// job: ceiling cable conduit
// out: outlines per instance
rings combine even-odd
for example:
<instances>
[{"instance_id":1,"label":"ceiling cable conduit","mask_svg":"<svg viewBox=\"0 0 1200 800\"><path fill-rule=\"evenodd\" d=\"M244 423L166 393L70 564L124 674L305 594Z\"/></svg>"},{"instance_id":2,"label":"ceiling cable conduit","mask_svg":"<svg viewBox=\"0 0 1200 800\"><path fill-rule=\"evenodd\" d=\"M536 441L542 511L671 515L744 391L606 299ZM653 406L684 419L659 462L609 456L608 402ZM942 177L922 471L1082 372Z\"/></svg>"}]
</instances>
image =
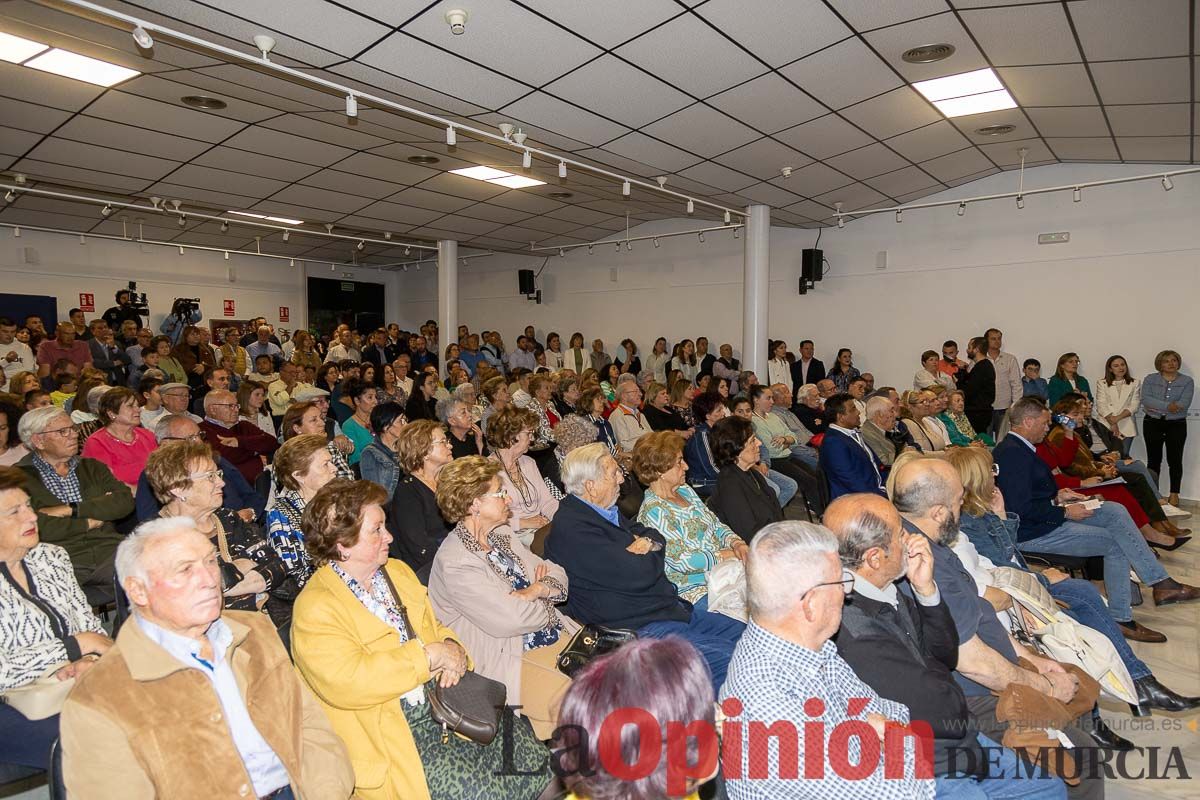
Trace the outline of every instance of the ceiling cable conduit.
<instances>
[{"instance_id":1,"label":"ceiling cable conduit","mask_svg":"<svg viewBox=\"0 0 1200 800\"><path fill-rule=\"evenodd\" d=\"M1200 166L1169 171L1084 182L1076 182L1064 185L1031 189L1024 188L1023 180L1017 191L931 202L881 208L862 209L854 211L841 211L824 219L836 221L879 214L897 214L904 211L945 207L957 207L960 211L957 216L964 216L966 206L974 203L1015 198L1021 200L1034 195L1067 192L1071 193L1074 202L1080 202L1082 189L1147 181L1161 182L1165 191L1169 191L1168 187L1174 187L1169 178L1176 176L1200 173Z\"/></svg>"},{"instance_id":2,"label":"ceiling cable conduit","mask_svg":"<svg viewBox=\"0 0 1200 800\"><path fill-rule=\"evenodd\" d=\"M389 247L408 247L425 250L436 251L436 246L420 244L396 239L377 239L359 235L341 234L293 226L277 225L240 218L236 216L210 215L192 210L183 211L178 208L168 208L164 201L156 205L146 205L107 198L99 198L33 187L26 185L0 183L0 191L18 192L76 202L145 212L149 214L163 214L181 219L191 218L221 222L223 231L229 224L281 232L287 237L294 233L331 239L373 243Z\"/></svg>"},{"instance_id":3,"label":"ceiling cable conduit","mask_svg":"<svg viewBox=\"0 0 1200 800\"><path fill-rule=\"evenodd\" d=\"M739 231L745 228L743 223L733 224L686 230L642 235L633 237L627 236L616 239L606 239L593 242L550 246L531 246L530 250L534 252L559 252L584 248L592 248L598 246L612 244L621 245L635 242L655 240L680 236L700 236L704 233L727 230Z\"/></svg>"},{"instance_id":4,"label":"ceiling cable conduit","mask_svg":"<svg viewBox=\"0 0 1200 800\"><path fill-rule=\"evenodd\" d=\"M70 7L88 12L79 16L106 18L122 22L132 30L137 29L159 35L269 71L285 75L300 82L318 86L342 97L354 95L358 102L434 123L446 129L448 147L457 144L457 131L521 152L528 152L559 164L565 164L627 184L633 185L687 202L688 206L699 204L723 213L727 212L744 219L747 212L668 189L662 183L645 181L617 173L555 153L517 143L512 138L397 103L300 70L272 62L262 52L254 55L227 47L84 0L57 0L55 6Z\"/></svg>"}]
</instances>

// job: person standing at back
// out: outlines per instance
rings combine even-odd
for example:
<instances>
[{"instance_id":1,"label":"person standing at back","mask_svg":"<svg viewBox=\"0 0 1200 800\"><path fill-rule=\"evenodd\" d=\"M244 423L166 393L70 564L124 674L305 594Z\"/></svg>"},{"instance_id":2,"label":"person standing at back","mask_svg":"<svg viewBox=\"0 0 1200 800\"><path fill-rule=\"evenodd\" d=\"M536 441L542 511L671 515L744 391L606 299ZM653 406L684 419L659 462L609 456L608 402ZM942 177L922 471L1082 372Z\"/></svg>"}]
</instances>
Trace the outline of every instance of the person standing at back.
<instances>
[{"instance_id":1,"label":"person standing at back","mask_svg":"<svg viewBox=\"0 0 1200 800\"><path fill-rule=\"evenodd\" d=\"M1015 356L1002 350L1003 338L1002 332L995 328L989 328L985 334L986 344L986 357L992 363L995 373L995 393L990 430L992 437L996 438L1007 410L1014 402L1023 396L1022 370Z\"/></svg>"}]
</instances>

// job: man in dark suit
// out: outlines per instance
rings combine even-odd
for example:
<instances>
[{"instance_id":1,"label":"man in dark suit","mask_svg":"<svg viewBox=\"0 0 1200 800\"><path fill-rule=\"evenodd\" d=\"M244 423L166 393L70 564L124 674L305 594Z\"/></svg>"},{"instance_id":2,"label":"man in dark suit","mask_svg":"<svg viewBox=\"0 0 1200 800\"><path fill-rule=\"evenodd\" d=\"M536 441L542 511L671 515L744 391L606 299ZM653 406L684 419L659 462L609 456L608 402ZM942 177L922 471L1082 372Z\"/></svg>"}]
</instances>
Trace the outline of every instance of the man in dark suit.
<instances>
[{"instance_id":1,"label":"man in dark suit","mask_svg":"<svg viewBox=\"0 0 1200 800\"><path fill-rule=\"evenodd\" d=\"M886 496L883 484L881 465L877 457L862 438L860 431L861 419L853 398L848 394L837 394L826 400L823 415L825 434L819 451L819 464L828 479L831 499L853 493L867 493Z\"/></svg>"},{"instance_id":2,"label":"man in dark suit","mask_svg":"<svg viewBox=\"0 0 1200 800\"><path fill-rule=\"evenodd\" d=\"M1049 466L1036 454L1036 447L1045 437L1050 425L1050 412L1041 398L1030 396L1019 399L1009 410L1010 431L992 452L999 471L995 481L1003 496L1007 510L1019 516L1018 547L1024 552L1103 557L1105 584L1110 614L1117 623L1133 630L1129 573L1131 567L1144 584L1152 587L1156 607L1200 598L1200 588L1184 585L1173 580L1157 560L1126 510L1118 503L1105 503L1095 510L1086 509L1080 502L1089 498L1068 489L1059 490Z\"/></svg>"},{"instance_id":3,"label":"man in dark suit","mask_svg":"<svg viewBox=\"0 0 1200 800\"><path fill-rule=\"evenodd\" d=\"M384 364L390 364L394 359L393 350L388 348L386 330L378 329L370 333L368 345L364 347L361 355L363 361L375 365L378 373ZM381 378L381 374L376 377Z\"/></svg>"},{"instance_id":4,"label":"man in dark suit","mask_svg":"<svg viewBox=\"0 0 1200 800\"><path fill-rule=\"evenodd\" d=\"M704 375L712 375L714 365L718 359L708 351L708 341L707 337L701 336L696 338L696 356L698 367L697 377Z\"/></svg>"},{"instance_id":5,"label":"man in dark suit","mask_svg":"<svg viewBox=\"0 0 1200 800\"><path fill-rule=\"evenodd\" d=\"M793 388L795 390L806 384L815 384L826 377L826 371L822 362L814 357L814 343L807 339L800 343L800 357L792 364L791 369Z\"/></svg>"}]
</instances>

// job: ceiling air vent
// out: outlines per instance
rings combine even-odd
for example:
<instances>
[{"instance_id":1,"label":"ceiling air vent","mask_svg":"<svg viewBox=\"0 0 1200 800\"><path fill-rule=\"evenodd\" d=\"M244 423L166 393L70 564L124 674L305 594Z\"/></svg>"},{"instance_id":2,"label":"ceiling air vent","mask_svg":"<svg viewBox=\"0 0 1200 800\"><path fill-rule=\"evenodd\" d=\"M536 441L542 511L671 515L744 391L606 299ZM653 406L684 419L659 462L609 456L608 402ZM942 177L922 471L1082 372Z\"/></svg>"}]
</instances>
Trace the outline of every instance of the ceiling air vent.
<instances>
[{"instance_id":1,"label":"ceiling air vent","mask_svg":"<svg viewBox=\"0 0 1200 800\"><path fill-rule=\"evenodd\" d=\"M406 160L411 163L423 165L430 165L439 163L440 159L434 156L426 155L414 155L407 157Z\"/></svg>"},{"instance_id":2,"label":"ceiling air vent","mask_svg":"<svg viewBox=\"0 0 1200 800\"><path fill-rule=\"evenodd\" d=\"M206 110L221 110L227 108L227 103L221 99L200 95L182 96L181 101L186 105L195 108Z\"/></svg>"},{"instance_id":3,"label":"ceiling air vent","mask_svg":"<svg viewBox=\"0 0 1200 800\"><path fill-rule=\"evenodd\" d=\"M952 45L947 43L940 43L916 47L908 50L901 55L902 60L909 63L931 63L943 60L953 55L957 49Z\"/></svg>"},{"instance_id":4,"label":"ceiling air vent","mask_svg":"<svg viewBox=\"0 0 1200 800\"><path fill-rule=\"evenodd\" d=\"M983 127L975 130L976 134L984 136L1001 136L1013 132L1016 126L1009 124L1001 124Z\"/></svg>"},{"instance_id":5,"label":"ceiling air vent","mask_svg":"<svg viewBox=\"0 0 1200 800\"><path fill-rule=\"evenodd\" d=\"M564 200L573 197L573 192L558 191L548 193L548 196L555 199Z\"/></svg>"}]
</instances>

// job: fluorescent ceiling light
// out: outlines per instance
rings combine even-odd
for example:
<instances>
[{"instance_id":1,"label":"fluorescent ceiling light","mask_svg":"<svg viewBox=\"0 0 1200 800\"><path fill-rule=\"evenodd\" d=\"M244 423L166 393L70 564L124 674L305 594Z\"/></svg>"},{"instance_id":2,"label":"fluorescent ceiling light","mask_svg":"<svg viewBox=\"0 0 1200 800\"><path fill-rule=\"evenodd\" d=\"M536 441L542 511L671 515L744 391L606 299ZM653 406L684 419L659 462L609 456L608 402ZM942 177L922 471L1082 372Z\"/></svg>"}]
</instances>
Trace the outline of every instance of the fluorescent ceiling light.
<instances>
[{"instance_id":1,"label":"fluorescent ceiling light","mask_svg":"<svg viewBox=\"0 0 1200 800\"><path fill-rule=\"evenodd\" d=\"M1005 89L992 69L985 69L914 83L913 87L932 103L947 117L962 116L1018 107L1017 103Z\"/></svg>"},{"instance_id":2,"label":"fluorescent ceiling light","mask_svg":"<svg viewBox=\"0 0 1200 800\"><path fill-rule=\"evenodd\" d=\"M255 213L243 211L230 210L228 213L235 214L242 216L260 219L267 219L266 215Z\"/></svg>"},{"instance_id":3,"label":"fluorescent ceiling light","mask_svg":"<svg viewBox=\"0 0 1200 800\"><path fill-rule=\"evenodd\" d=\"M25 62L26 66L101 86L110 87L140 74L139 71L56 48Z\"/></svg>"},{"instance_id":4,"label":"fluorescent ceiling light","mask_svg":"<svg viewBox=\"0 0 1200 800\"><path fill-rule=\"evenodd\" d=\"M935 106L947 117L956 117L1014 108L1018 105L1006 90L990 92L933 102Z\"/></svg>"},{"instance_id":5,"label":"fluorescent ceiling light","mask_svg":"<svg viewBox=\"0 0 1200 800\"><path fill-rule=\"evenodd\" d=\"M484 166L476 166L474 167L452 170L451 173L474 179L485 181L500 178L511 177L512 173Z\"/></svg>"},{"instance_id":6,"label":"fluorescent ceiling light","mask_svg":"<svg viewBox=\"0 0 1200 800\"><path fill-rule=\"evenodd\" d=\"M298 225L303 224L303 221L299 220L274 216L267 216L265 219L276 222L292 225Z\"/></svg>"},{"instance_id":7,"label":"fluorescent ceiling light","mask_svg":"<svg viewBox=\"0 0 1200 800\"><path fill-rule=\"evenodd\" d=\"M48 49L48 45L35 42L5 33L0 31L0 60L18 64Z\"/></svg>"},{"instance_id":8,"label":"fluorescent ceiling light","mask_svg":"<svg viewBox=\"0 0 1200 800\"><path fill-rule=\"evenodd\" d=\"M486 166L477 166L450 171L451 173L514 189L525 188L540 185L545 185L546 182L534 179Z\"/></svg>"},{"instance_id":9,"label":"fluorescent ceiling light","mask_svg":"<svg viewBox=\"0 0 1200 800\"><path fill-rule=\"evenodd\" d=\"M487 182L513 189L525 188L540 185L545 185L545 182L523 176L515 175L511 175L507 177L488 180Z\"/></svg>"}]
</instances>

